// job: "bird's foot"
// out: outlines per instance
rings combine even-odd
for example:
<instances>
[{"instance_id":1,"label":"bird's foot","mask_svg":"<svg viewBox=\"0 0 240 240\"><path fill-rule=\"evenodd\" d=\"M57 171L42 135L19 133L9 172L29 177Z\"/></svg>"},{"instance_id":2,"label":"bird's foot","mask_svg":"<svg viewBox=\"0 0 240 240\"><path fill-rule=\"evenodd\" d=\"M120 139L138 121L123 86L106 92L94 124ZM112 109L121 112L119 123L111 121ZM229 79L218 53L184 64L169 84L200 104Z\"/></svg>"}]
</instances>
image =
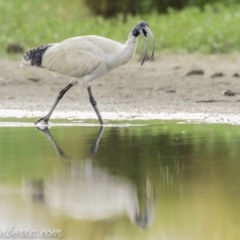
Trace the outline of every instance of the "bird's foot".
<instances>
[{"instance_id":1,"label":"bird's foot","mask_svg":"<svg viewBox=\"0 0 240 240\"><path fill-rule=\"evenodd\" d=\"M48 126L48 118L44 117L41 118L35 122L34 123L35 125L40 124L43 126Z\"/></svg>"}]
</instances>

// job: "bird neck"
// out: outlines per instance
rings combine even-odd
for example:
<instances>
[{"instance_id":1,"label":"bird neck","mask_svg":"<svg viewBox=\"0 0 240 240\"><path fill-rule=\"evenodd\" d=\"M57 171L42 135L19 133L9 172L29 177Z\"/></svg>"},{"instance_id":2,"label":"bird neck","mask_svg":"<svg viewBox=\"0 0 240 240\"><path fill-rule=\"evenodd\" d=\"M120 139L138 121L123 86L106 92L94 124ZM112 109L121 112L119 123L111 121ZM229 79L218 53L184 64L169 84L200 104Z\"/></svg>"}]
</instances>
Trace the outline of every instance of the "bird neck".
<instances>
[{"instance_id":1,"label":"bird neck","mask_svg":"<svg viewBox=\"0 0 240 240\"><path fill-rule=\"evenodd\" d=\"M132 35L132 33L130 33L127 40L125 44L117 44L117 51L110 55L108 59L108 67L110 70L123 65L127 63L134 56L137 44L137 38Z\"/></svg>"},{"instance_id":2,"label":"bird neck","mask_svg":"<svg viewBox=\"0 0 240 240\"><path fill-rule=\"evenodd\" d=\"M126 42L123 46L123 48L121 52L121 55L122 65L128 62L133 57L135 53L138 40L137 37L133 36L130 32L128 38Z\"/></svg>"}]
</instances>

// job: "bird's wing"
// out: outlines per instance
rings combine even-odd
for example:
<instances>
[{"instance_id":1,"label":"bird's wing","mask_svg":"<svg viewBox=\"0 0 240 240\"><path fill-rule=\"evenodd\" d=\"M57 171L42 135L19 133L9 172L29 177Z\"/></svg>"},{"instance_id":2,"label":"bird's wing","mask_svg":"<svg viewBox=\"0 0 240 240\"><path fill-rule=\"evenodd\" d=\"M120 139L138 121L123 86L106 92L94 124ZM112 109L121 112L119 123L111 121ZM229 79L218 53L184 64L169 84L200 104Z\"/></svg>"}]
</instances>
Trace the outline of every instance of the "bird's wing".
<instances>
[{"instance_id":1,"label":"bird's wing","mask_svg":"<svg viewBox=\"0 0 240 240\"><path fill-rule=\"evenodd\" d=\"M42 67L61 74L67 76L78 78L89 74L100 65L102 61L100 57L102 54L101 49L98 49L97 47L86 41L80 41L76 39L69 39L69 40L54 45L47 50L43 56L42 63Z\"/></svg>"}]
</instances>

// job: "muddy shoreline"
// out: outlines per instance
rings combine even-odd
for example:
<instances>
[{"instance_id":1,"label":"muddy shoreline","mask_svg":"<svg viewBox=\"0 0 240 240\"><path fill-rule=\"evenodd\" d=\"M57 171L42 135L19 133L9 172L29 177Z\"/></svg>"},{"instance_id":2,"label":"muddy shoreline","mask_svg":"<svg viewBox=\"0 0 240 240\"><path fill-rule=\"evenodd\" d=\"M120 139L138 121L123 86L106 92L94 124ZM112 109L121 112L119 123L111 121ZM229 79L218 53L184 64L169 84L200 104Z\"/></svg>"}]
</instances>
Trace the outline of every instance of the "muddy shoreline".
<instances>
[{"instance_id":1,"label":"muddy shoreline","mask_svg":"<svg viewBox=\"0 0 240 240\"><path fill-rule=\"evenodd\" d=\"M221 117L229 122L238 123L240 112L240 56L236 55L212 55L208 56L188 55L169 55L165 56L160 56L155 60L147 63L141 67L137 56L128 64L111 72L107 75L91 83L93 93L104 119L192 119L203 119L214 117L221 123ZM39 117L44 113L48 111L59 91L68 84L69 79L65 77L55 77L47 70L30 67L20 67L20 57L19 60L0 59L0 67L1 71L0 80L0 111L1 117ZM96 118L89 101L87 91L83 85L79 84L69 91L59 104L52 117L55 118L75 118L79 119Z\"/></svg>"}]
</instances>

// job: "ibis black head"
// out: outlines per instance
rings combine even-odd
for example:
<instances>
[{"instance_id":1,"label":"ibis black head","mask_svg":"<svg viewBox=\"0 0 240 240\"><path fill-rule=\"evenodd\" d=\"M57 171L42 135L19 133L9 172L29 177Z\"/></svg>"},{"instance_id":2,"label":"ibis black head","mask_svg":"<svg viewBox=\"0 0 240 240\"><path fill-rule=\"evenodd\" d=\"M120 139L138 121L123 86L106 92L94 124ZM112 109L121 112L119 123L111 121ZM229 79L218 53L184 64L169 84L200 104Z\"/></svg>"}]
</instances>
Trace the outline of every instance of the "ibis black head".
<instances>
[{"instance_id":1,"label":"ibis black head","mask_svg":"<svg viewBox=\"0 0 240 240\"><path fill-rule=\"evenodd\" d=\"M132 33L133 36L138 37L139 34L141 34L145 43L145 50L143 58L141 65L144 63L146 57L147 51L147 35L149 35L152 40L152 53L150 59L152 59L154 55L154 51L155 45L154 37L150 29L148 24L144 21L139 21L135 27L133 28Z\"/></svg>"},{"instance_id":2,"label":"ibis black head","mask_svg":"<svg viewBox=\"0 0 240 240\"><path fill-rule=\"evenodd\" d=\"M149 28L149 25L144 21L139 21L133 29L132 32L133 36L137 37L141 32L142 30L143 32L145 37L147 37L146 32L147 34L146 28Z\"/></svg>"}]
</instances>

